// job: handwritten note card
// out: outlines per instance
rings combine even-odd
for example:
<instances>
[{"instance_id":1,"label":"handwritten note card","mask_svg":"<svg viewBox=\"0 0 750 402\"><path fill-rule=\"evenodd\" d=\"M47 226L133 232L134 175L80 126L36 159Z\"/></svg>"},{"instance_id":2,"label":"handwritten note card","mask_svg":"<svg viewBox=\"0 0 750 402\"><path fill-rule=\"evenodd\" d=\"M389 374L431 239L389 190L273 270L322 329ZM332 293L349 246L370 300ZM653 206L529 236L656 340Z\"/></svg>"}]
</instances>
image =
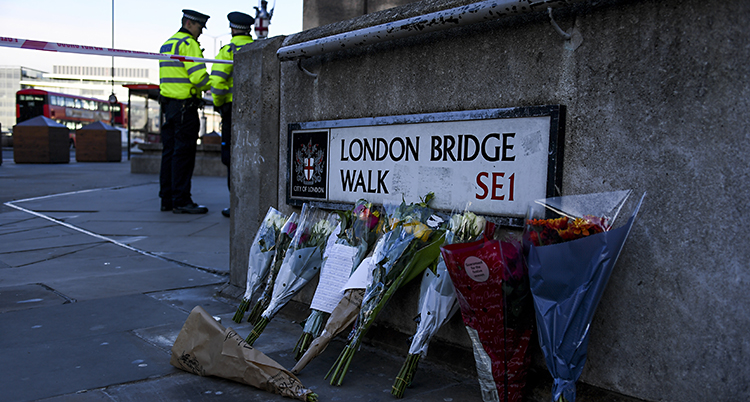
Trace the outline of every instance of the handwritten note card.
<instances>
[{"instance_id":1,"label":"handwritten note card","mask_svg":"<svg viewBox=\"0 0 750 402\"><path fill-rule=\"evenodd\" d=\"M343 287L348 280L352 269L353 262L353 258L357 252L356 248L341 244L335 244L331 249L321 271L319 283L310 307L327 313L331 313L343 296Z\"/></svg>"}]
</instances>

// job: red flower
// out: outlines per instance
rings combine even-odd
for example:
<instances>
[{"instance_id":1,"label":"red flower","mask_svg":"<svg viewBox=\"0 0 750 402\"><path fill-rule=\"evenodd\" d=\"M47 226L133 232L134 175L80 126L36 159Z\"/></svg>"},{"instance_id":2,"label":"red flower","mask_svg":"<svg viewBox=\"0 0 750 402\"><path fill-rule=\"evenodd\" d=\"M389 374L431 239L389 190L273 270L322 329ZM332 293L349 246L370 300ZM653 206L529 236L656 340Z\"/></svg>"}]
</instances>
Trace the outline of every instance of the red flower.
<instances>
[{"instance_id":1,"label":"red flower","mask_svg":"<svg viewBox=\"0 0 750 402\"><path fill-rule=\"evenodd\" d=\"M527 223L529 231L529 239L535 246L540 246L558 243L577 239L605 231L609 229L605 218L590 216L585 216L581 218L569 218L564 216L556 219L529 219Z\"/></svg>"},{"instance_id":2,"label":"red flower","mask_svg":"<svg viewBox=\"0 0 750 402\"><path fill-rule=\"evenodd\" d=\"M297 226L298 225L294 222L289 222L289 223L285 229L287 229L283 232L291 236L295 233Z\"/></svg>"}]
</instances>

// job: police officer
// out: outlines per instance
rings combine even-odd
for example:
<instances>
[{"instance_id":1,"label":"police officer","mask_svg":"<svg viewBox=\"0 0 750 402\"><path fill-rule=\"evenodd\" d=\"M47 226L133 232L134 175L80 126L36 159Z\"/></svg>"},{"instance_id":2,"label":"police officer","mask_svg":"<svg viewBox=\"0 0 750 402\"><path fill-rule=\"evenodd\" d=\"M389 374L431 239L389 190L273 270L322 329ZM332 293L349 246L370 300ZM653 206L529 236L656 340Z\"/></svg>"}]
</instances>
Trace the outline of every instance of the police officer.
<instances>
[{"instance_id":1,"label":"police officer","mask_svg":"<svg viewBox=\"0 0 750 402\"><path fill-rule=\"evenodd\" d=\"M202 106L202 92L210 88L209 77L204 63L173 60L160 61L160 86L162 119L161 138L163 146L160 177L160 185L161 211L171 210L175 213L202 214L209 212L206 207L193 202L191 195L191 180L195 164L196 146L200 128L198 108ZM197 40L205 26L209 16L192 10L183 10L182 28L164 43L160 49L161 53L203 58L202 50Z\"/></svg>"},{"instance_id":2,"label":"police officer","mask_svg":"<svg viewBox=\"0 0 750 402\"><path fill-rule=\"evenodd\" d=\"M233 64L214 64L210 75L211 91L215 110L220 113L222 120L221 130L222 136L221 157L228 170L228 176L231 176L230 161L231 139L231 122L233 95ZM222 47L215 59L233 60L234 54L247 44L253 42L250 32L254 23L254 18L247 14L239 12L232 12L227 15L232 35L230 43ZM230 217L230 208L225 208L221 214ZM231 185L231 178L228 178L228 185Z\"/></svg>"}]
</instances>

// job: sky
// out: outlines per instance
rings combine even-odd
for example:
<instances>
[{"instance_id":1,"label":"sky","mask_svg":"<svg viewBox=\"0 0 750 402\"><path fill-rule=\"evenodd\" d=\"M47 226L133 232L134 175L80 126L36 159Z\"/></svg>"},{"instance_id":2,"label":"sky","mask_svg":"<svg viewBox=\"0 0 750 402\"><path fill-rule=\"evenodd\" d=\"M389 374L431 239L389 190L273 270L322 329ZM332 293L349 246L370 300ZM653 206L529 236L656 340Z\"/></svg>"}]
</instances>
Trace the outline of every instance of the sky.
<instances>
[{"instance_id":1,"label":"sky","mask_svg":"<svg viewBox=\"0 0 750 402\"><path fill-rule=\"evenodd\" d=\"M114 3L114 48L157 53L164 42L179 29L183 9L192 9L211 16L199 39L206 58L214 58L221 44L227 44L231 38L226 15L232 11L241 11L255 17L254 6L260 6L260 0L234 0L212 1L180 0L69 0L65 1L37 0L0 0L0 36L13 38L112 48L112 23ZM112 58L108 56L97 56L0 47L0 65L23 66L51 73L53 65L97 66L112 67ZM269 30L269 36L288 35L302 31L302 0L268 0L268 9L275 7ZM114 62L115 67L134 67L158 69L158 61L154 60L115 57Z\"/></svg>"}]
</instances>

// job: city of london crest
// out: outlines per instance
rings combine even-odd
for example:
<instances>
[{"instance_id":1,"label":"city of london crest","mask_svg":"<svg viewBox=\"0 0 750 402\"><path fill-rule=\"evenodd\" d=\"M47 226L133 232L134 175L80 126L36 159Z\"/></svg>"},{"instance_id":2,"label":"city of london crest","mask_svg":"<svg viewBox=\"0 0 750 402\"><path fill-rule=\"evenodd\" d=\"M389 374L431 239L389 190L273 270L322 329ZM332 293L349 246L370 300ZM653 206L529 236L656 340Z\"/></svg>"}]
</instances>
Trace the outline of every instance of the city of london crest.
<instances>
[{"instance_id":1,"label":"city of london crest","mask_svg":"<svg viewBox=\"0 0 750 402\"><path fill-rule=\"evenodd\" d=\"M295 154L295 171L297 180L307 186L313 185L320 182L322 178L325 154L322 150L318 148L318 144L312 144L312 138L307 145L302 144Z\"/></svg>"}]
</instances>

